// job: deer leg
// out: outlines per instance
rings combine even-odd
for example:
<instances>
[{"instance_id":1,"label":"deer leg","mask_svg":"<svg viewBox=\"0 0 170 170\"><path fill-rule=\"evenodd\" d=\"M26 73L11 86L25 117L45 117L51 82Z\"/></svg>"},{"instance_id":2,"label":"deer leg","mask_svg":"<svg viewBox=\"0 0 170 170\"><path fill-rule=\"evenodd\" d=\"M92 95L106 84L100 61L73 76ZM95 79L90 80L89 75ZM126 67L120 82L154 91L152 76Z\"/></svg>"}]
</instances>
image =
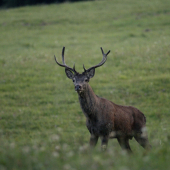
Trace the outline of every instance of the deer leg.
<instances>
[{"instance_id":1,"label":"deer leg","mask_svg":"<svg viewBox=\"0 0 170 170\"><path fill-rule=\"evenodd\" d=\"M90 145L91 147L95 147L97 143L98 139L98 136L92 135L91 134L90 141Z\"/></svg>"},{"instance_id":2,"label":"deer leg","mask_svg":"<svg viewBox=\"0 0 170 170\"><path fill-rule=\"evenodd\" d=\"M151 149L151 145L149 143L148 138L146 134L145 135L142 133L137 133L134 137L139 144L144 148L150 150Z\"/></svg>"},{"instance_id":3,"label":"deer leg","mask_svg":"<svg viewBox=\"0 0 170 170\"><path fill-rule=\"evenodd\" d=\"M129 139L127 138L117 138L118 142L120 145L122 149L126 150L130 153L132 153L132 151L129 144Z\"/></svg>"},{"instance_id":4,"label":"deer leg","mask_svg":"<svg viewBox=\"0 0 170 170\"><path fill-rule=\"evenodd\" d=\"M108 140L109 139L108 136L103 136L101 139L101 148L104 152L107 148Z\"/></svg>"}]
</instances>

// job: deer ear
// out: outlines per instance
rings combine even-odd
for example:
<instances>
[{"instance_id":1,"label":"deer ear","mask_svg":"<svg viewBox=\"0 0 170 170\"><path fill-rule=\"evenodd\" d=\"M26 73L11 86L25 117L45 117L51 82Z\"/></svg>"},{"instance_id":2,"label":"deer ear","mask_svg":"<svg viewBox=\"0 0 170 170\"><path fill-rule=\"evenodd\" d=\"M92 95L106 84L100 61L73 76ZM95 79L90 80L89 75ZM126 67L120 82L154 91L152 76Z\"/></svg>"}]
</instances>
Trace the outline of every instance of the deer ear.
<instances>
[{"instance_id":1,"label":"deer ear","mask_svg":"<svg viewBox=\"0 0 170 170\"><path fill-rule=\"evenodd\" d=\"M95 74L95 68L91 68L93 69L90 69L87 73L88 78L92 78Z\"/></svg>"},{"instance_id":2,"label":"deer ear","mask_svg":"<svg viewBox=\"0 0 170 170\"><path fill-rule=\"evenodd\" d=\"M69 79L73 79L74 77L74 76L73 72L66 68L65 67L65 72L67 76Z\"/></svg>"}]
</instances>

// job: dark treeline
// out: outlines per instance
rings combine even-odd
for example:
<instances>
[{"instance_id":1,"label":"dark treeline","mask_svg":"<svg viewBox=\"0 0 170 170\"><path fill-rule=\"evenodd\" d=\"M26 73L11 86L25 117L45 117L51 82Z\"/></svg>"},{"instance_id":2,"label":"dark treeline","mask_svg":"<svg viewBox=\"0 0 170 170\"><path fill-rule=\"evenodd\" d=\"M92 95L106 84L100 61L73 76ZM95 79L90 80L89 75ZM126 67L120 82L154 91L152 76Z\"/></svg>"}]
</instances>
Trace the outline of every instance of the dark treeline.
<instances>
[{"instance_id":1,"label":"dark treeline","mask_svg":"<svg viewBox=\"0 0 170 170\"><path fill-rule=\"evenodd\" d=\"M0 0L0 6L3 7L16 7L30 5L46 4L54 3L58 3L69 2L67 1L71 2L82 1L86 1L84 0Z\"/></svg>"}]
</instances>

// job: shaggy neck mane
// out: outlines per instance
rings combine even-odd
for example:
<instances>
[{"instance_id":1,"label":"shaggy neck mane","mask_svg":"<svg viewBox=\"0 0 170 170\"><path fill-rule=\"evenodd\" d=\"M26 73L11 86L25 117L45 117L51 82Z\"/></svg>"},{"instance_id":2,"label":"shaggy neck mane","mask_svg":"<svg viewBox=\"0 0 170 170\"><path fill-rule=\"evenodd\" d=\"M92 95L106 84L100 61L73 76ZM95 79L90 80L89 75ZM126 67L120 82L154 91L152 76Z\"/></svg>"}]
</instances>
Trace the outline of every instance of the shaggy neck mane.
<instances>
[{"instance_id":1,"label":"shaggy neck mane","mask_svg":"<svg viewBox=\"0 0 170 170\"><path fill-rule=\"evenodd\" d=\"M87 84L84 90L85 91L79 94L79 99L80 105L86 117L88 117L96 112L95 111L95 110L97 102L97 97L93 91L89 84Z\"/></svg>"}]
</instances>

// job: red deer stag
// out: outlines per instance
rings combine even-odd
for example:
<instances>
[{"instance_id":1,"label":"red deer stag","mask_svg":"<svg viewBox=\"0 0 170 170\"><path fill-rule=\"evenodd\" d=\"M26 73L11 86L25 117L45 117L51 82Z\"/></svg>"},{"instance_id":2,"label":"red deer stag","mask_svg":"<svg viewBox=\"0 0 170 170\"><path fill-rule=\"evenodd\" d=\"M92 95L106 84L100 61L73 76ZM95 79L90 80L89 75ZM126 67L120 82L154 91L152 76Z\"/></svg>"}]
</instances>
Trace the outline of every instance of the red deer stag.
<instances>
[{"instance_id":1,"label":"red deer stag","mask_svg":"<svg viewBox=\"0 0 170 170\"><path fill-rule=\"evenodd\" d=\"M57 64L62 67L65 67L65 72L68 78L72 80L75 86L75 90L78 94L80 105L83 112L86 118L86 125L91 135L90 140L90 146L94 147L97 143L99 136L101 139L101 146L104 151L107 147L108 139L111 138L117 138L118 142L122 148L127 150L127 151L131 152L131 149L129 145L129 139L132 139L134 137L139 144L146 149L148 149L151 147L148 140L145 124L146 124L146 119L143 113L136 108L131 106L126 106L118 105L104 98L99 97L94 93L92 89L88 83L90 79L94 76L95 72L95 68L102 66L107 60L107 55L111 52L104 53L102 47L101 49L103 56L102 61L98 64L86 70L83 64L84 71L82 74L78 73L75 69L75 64L72 69L71 67L67 66L64 60L64 55L65 47L63 47L62 54L62 65L57 61L55 55L54 57Z\"/></svg>"}]
</instances>

